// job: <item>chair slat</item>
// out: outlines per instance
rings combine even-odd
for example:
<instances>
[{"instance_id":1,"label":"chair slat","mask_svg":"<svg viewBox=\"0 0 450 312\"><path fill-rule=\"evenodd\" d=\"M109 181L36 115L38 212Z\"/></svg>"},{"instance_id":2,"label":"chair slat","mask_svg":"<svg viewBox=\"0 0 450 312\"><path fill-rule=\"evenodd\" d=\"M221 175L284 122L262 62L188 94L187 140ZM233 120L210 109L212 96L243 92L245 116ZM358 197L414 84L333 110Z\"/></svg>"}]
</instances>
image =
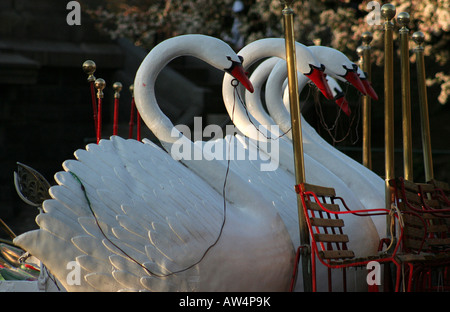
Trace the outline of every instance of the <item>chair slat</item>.
<instances>
[{"instance_id":1,"label":"chair slat","mask_svg":"<svg viewBox=\"0 0 450 312\"><path fill-rule=\"evenodd\" d=\"M315 233L314 236L316 242L328 242L345 243L349 242L349 240L348 235L342 234L329 234Z\"/></svg>"},{"instance_id":2,"label":"chair slat","mask_svg":"<svg viewBox=\"0 0 450 312\"><path fill-rule=\"evenodd\" d=\"M311 210L318 211L324 211L320 206L318 203L313 202L309 201L306 201L307 208ZM334 212L336 212L340 211L339 205L335 204L321 203L324 208Z\"/></svg>"},{"instance_id":3,"label":"chair slat","mask_svg":"<svg viewBox=\"0 0 450 312\"><path fill-rule=\"evenodd\" d=\"M427 240L427 244L431 246L440 246L444 247L445 246L449 246L450 244L450 238L431 238Z\"/></svg>"},{"instance_id":4,"label":"chair slat","mask_svg":"<svg viewBox=\"0 0 450 312\"><path fill-rule=\"evenodd\" d=\"M403 240L404 245L407 250L416 251L420 250L426 247L427 246L423 244L422 240L414 239L406 237Z\"/></svg>"},{"instance_id":5,"label":"chair slat","mask_svg":"<svg viewBox=\"0 0 450 312\"><path fill-rule=\"evenodd\" d=\"M355 256L354 252L350 250L323 250L325 251L320 251L319 254L323 259L345 259L354 258Z\"/></svg>"},{"instance_id":6,"label":"chair slat","mask_svg":"<svg viewBox=\"0 0 450 312\"><path fill-rule=\"evenodd\" d=\"M404 234L406 237L418 239L423 239L425 235L425 230L422 228L420 228L409 226L404 230Z\"/></svg>"},{"instance_id":7,"label":"chair slat","mask_svg":"<svg viewBox=\"0 0 450 312\"><path fill-rule=\"evenodd\" d=\"M344 225L344 221L341 219L335 219L315 218L310 218L311 224L312 226L325 227L343 227Z\"/></svg>"},{"instance_id":8,"label":"chair slat","mask_svg":"<svg viewBox=\"0 0 450 312\"><path fill-rule=\"evenodd\" d=\"M313 192L317 195L319 196L334 197L336 196L336 193L334 188L326 187L315 185L305 183L303 184L306 192L307 191Z\"/></svg>"}]
</instances>

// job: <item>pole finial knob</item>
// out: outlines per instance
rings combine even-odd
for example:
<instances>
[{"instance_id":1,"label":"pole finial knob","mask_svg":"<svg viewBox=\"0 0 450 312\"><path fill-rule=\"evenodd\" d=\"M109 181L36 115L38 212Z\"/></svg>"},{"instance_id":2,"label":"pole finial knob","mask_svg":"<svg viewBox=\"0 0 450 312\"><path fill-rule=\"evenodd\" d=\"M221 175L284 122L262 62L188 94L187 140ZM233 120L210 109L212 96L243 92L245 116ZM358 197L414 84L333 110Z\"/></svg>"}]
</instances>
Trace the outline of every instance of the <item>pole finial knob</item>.
<instances>
[{"instance_id":1,"label":"pole finial knob","mask_svg":"<svg viewBox=\"0 0 450 312\"><path fill-rule=\"evenodd\" d=\"M400 12L397 17L397 21L401 27L406 28L409 26L410 21L410 17L409 13L405 12Z\"/></svg>"},{"instance_id":2,"label":"pole finial knob","mask_svg":"<svg viewBox=\"0 0 450 312\"><path fill-rule=\"evenodd\" d=\"M132 96L134 96L134 84L132 84L129 86L129 90Z\"/></svg>"},{"instance_id":3,"label":"pole finial knob","mask_svg":"<svg viewBox=\"0 0 450 312\"><path fill-rule=\"evenodd\" d=\"M387 21L391 20L395 16L396 12L396 9L394 5L389 3L388 4L384 4L381 8L381 14L383 18Z\"/></svg>"},{"instance_id":4,"label":"pole finial knob","mask_svg":"<svg viewBox=\"0 0 450 312\"><path fill-rule=\"evenodd\" d=\"M116 82L113 84L113 88L115 92L114 96L115 98L119 98L120 97L120 93L123 87L122 83L120 82Z\"/></svg>"},{"instance_id":5,"label":"pole finial knob","mask_svg":"<svg viewBox=\"0 0 450 312\"><path fill-rule=\"evenodd\" d=\"M94 61L90 60L86 60L83 64L82 66L83 70L87 75L88 73L88 82L95 81L94 73L96 70L96 65Z\"/></svg>"},{"instance_id":6,"label":"pole finial knob","mask_svg":"<svg viewBox=\"0 0 450 312\"><path fill-rule=\"evenodd\" d=\"M99 78L95 80L95 84L94 85L97 90L97 97L99 98L103 98L104 95L103 90L106 86L106 83L104 79L100 78Z\"/></svg>"},{"instance_id":7,"label":"pole finial knob","mask_svg":"<svg viewBox=\"0 0 450 312\"><path fill-rule=\"evenodd\" d=\"M365 48L362 46L358 46L356 50L357 55L360 57L362 57L364 53Z\"/></svg>"},{"instance_id":8,"label":"pole finial knob","mask_svg":"<svg viewBox=\"0 0 450 312\"><path fill-rule=\"evenodd\" d=\"M425 36L423 32L418 31L416 32L412 35L412 38L416 44L421 45L423 44L425 40Z\"/></svg>"},{"instance_id":9,"label":"pole finial knob","mask_svg":"<svg viewBox=\"0 0 450 312\"><path fill-rule=\"evenodd\" d=\"M361 39L362 37L362 41L365 45L369 45L373 39L373 34L371 32L367 31L363 33Z\"/></svg>"}]
</instances>

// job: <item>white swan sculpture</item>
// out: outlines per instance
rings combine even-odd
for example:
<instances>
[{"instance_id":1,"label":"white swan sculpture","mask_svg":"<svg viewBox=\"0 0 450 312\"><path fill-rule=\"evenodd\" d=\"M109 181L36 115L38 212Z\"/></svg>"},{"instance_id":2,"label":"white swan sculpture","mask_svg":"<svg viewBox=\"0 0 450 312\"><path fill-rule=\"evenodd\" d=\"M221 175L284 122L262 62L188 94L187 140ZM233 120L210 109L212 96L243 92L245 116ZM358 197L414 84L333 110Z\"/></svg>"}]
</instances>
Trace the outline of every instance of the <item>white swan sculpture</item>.
<instances>
[{"instance_id":1,"label":"white swan sculpture","mask_svg":"<svg viewBox=\"0 0 450 312\"><path fill-rule=\"evenodd\" d=\"M53 199L43 203L44 212L36 218L40 229L22 234L15 239L15 243L39 258L69 291L106 291L129 290L170 291L283 291L288 289L293 265L294 249L289 235L277 211L264 200L260 193L250 186L222 162L208 161L183 161L190 169L150 142L142 143L113 136L110 140L102 140L99 145L92 144L75 152L76 159L63 162L64 171L54 175L58 185L49 189ZM227 69L250 90L252 86L241 70L240 60L228 45L217 39L200 35L187 35L166 40L154 48L145 59L138 71L135 82L135 101L143 119L168 151L183 144L195 150L202 144L194 144L175 130L169 119L161 113L155 99L154 84L159 71L173 58L186 54L197 56L220 69ZM226 190L226 200L221 196ZM223 182L228 174L226 187Z\"/></svg>"}]
</instances>

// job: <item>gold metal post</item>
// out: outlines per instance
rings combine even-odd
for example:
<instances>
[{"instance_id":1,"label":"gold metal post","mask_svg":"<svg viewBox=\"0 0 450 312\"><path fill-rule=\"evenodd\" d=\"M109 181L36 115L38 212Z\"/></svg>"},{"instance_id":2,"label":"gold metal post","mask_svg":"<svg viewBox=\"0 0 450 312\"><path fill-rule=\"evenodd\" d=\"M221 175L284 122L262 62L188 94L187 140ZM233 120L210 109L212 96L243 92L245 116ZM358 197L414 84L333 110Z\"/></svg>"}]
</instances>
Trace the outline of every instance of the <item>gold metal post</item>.
<instances>
[{"instance_id":1,"label":"gold metal post","mask_svg":"<svg viewBox=\"0 0 450 312\"><path fill-rule=\"evenodd\" d=\"M291 7L292 1L280 1L284 7L282 11L283 15L286 47L286 56L288 75L289 98L290 102L291 121L293 141L294 163L295 167L296 185L299 185L305 182L305 176L301 119L299 100L298 81L296 65L296 57L294 33L293 18L294 13ZM304 287L305 292L312 292L310 248L302 248L301 260L302 266L302 272ZM310 243L309 234L300 198L297 199L298 209L300 241L301 246L309 247Z\"/></svg>"},{"instance_id":2,"label":"gold metal post","mask_svg":"<svg viewBox=\"0 0 450 312\"><path fill-rule=\"evenodd\" d=\"M424 162L426 183L435 178L434 177L431 144L427 97L426 79L424 57L424 48L422 45L424 41L425 37L422 32L416 32L412 35L412 39L416 42L417 46L414 51L416 55L417 77L418 83L418 87L421 121L421 127L423 151Z\"/></svg>"},{"instance_id":3,"label":"gold metal post","mask_svg":"<svg viewBox=\"0 0 450 312\"><path fill-rule=\"evenodd\" d=\"M384 80L385 84L384 89L385 113L385 199L386 209L390 209L394 194L393 190L389 184L390 180L395 178L394 163L394 102L393 67L393 32L394 24L390 20L394 18L396 11L395 6L391 4L384 4L381 9L381 14L385 20L384 25ZM387 235L390 236L390 231L391 219L389 215L387 217Z\"/></svg>"},{"instance_id":4,"label":"gold metal post","mask_svg":"<svg viewBox=\"0 0 450 312\"><path fill-rule=\"evenodd\" d=\"M362 97L363 101L362 113L363 121L363 139L362 143L363 149L363 165L368 168L372 169L371 141L371 99L369 95L367 95ZM364 32L362 35L363 46L358 47L357 51L360 58L360 65L362 69L365 73L367 77L366 78L371 82L371 50L370 43L373 38L372 32Z\"/></svg>"},{"instance_id":5,"label":"gold metal post","mask_svg":"<svg viewBox=\"0 0 450 312\"><path fill-rule=\"evenodd\" d=\"M403 141L403 154L404 176L405 180L413 181L413 170L412 147L411 115L410 77L409 44L409 31L408 26L411 18L407 12L400 12L397 17L397 21L401 27L399 31L401 48L401 78L402 86L401 84L402 96L402 119Z\"/></svg>"}]
</instances>

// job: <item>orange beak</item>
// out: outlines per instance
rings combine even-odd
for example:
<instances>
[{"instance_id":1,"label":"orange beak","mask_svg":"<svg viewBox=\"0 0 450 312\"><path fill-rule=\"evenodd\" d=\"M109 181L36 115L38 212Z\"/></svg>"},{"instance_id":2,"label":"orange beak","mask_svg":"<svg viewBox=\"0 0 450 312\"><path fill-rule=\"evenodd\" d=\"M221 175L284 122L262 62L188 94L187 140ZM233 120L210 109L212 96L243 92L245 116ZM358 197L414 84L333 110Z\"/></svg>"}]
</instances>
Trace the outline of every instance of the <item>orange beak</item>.
<instances>
[{"instance_id":1,"label":"orange beak","mask_svg":"<svg viewBox=\"0 0 450 312\"><path fill-rule=\"evenodd\" d=\"M368 95L373 99L376 100L378 100L378 96L374 89L373 88L369 80L365 78L360 80L362 81L362 82Z\"/></svg>"},{"instance_id":2,"label":"orange beak","mask_svg":"<svg viewBox=\"0 0 450 312\"><path fill-rule=\"evenodd\" d=\"M363 83L356 72L351 70L348 70L347 68L347 73L342 77L345 79L350 83L364 95L367 95L367 92L365 88Z\"/></svg>"},{"instance_id":3,"label":"orange beak","mask_svg":"<svg viewBox=\"0 0 450 312\"><path fill-rule=\"evenodd\" d=\"M331 99L330 100L334 98L328 84L326 80L326 76L324 73L325 68L323 64L321 68L320 68L310 64L311 70L310 74L305 74L319 89L327 99Z\"/></svg>"},{"instance_id":4,"label":"orange beak","mask_svg":"<svg viewBox=\"0 0 450 312\"><path fill-rule=\"evenodd\" d=\"M350 116L351 112L351 110L348 104L348 102L345 97L343 93L341 93L335 97L335 101L336 103L342 110L347 116Z\"/></svg>"}]
</instances>

